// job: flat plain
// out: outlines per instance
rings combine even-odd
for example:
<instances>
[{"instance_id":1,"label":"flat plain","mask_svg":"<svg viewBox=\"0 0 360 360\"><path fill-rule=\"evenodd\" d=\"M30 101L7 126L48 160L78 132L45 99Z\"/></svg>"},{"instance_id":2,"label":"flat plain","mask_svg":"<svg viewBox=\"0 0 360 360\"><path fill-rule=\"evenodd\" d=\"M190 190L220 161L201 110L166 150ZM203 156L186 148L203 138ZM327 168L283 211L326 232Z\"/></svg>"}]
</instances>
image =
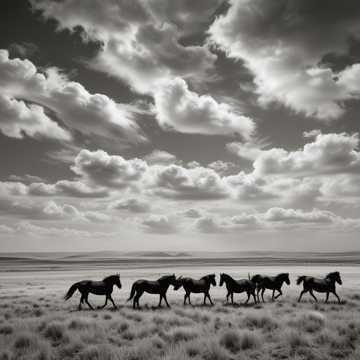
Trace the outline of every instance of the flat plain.
<instances>
[{"instance_id":1,"label":"flat plain","mask_svg":"<svg viewBox=\"0 0 360 360\"><path fill-rule=\"evenodd\" d=\"M248 359L360 359L360 261L357 253L345 254L247 254L241 256L237 254L172 254L164 253L150 254L119 254L98 253L88 254L1 254L0 259L0 360L25 359L53 360L60 359L101 360L203 359L207 360ZM140 300L141 310L133 310L130 302L126 302L132 282L139 278L156 279L165 274L174 274L197 278L210 273L216 273L218 282L220 272L225 272L236 278L245 278L256 273L272 275L281 272L290 272L291 286L283 286L284 296L272 303L268 291L265 303L244 305L245 294L235 295L236 306L225 304L225 287L213 287L210 293L216 305L202 307L202 295L192 294L193 306L182 306L184 290L174 291L171 286L168 292L168 298L171 308L157 308L158 296L145 294ZM67 303L62 298L72 283L85 279L100 279L114 273L121 273L122 290L114 288L113 298L118 306L116 311L109 306L102 310L76 310L80 298L77 292ZM302 304L296 301L302 287L296 286L296 278L300 275L310 275L323 276L334 270L340 271L344 284L337 289L342 301L339 305L330 294L330 303L324 304L324 295L320 295L318 304L305 295ZM103 305L104 297L90 295L89 300L94 306Z\"/></svg>"}]
</instances>

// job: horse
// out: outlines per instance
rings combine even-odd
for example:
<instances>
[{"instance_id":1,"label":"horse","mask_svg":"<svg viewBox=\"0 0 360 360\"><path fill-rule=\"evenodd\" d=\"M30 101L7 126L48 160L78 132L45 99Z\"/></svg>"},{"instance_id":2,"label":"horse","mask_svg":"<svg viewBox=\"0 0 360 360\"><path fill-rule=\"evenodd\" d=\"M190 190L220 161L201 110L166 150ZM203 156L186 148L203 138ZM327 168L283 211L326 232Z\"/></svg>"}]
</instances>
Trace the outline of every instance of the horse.
<instances>
[{"instance_id":1,"label":"horse","mask_svg":"<svg viewBox=\"0 0 360 360\"><path fill-rule=\"evenodd\" d=\"M317 278L309 276L302 276L298 277L297 281L297 285L303 284L303 289L300 294L298 301L299 303L303 295L307 292L314 298L316 302L318 301L313 292L314 291L322 293L326 293L326 297L325 302L328 303L329 294L331 293L335 295L339 303L341 303L340 299L336 292L336 287L335 289L336 283L342 286L342 280L339 272L337 271L326 274L325 278Z\"/></svg>"},{"instance_id":2,"label":"horse","mask_svg":"<svg viewBox=\"0 0 360 360\"><path fill-rule=\"evenodd\" d=\"M162 299L164 299L166 304L169 309L170 307L166 297L166 293L170 285L173 285L173 288L177 284L175 274L171 275L161 276L158 280L154 281L145 280L141 279L133 283L131 290L130 296L127 301L133 300L133 308L137 308L140 309L139 300L143 293L146 292L150 294L159 294L160 296L158 307L161 307Z\"/></svg>"},{"instance_id":3,"label":"horse","mask_svg":"<svg viewBox=\"0 0 360 360\"><path fill-rule=\"evenodd\" d=\"M247 299L244 304L247 304L250 298L250 295L252 295L254 299L254 303L256 304L257 303L255 291L256 289L256 283L252 281L249 279L243 279L237 280L233 279L230 275L224 273L220 273L220 281L219 286L221 286L225 283L228 292L226 296L226 301L228 304L229 298L230 295L231 299L231 304L234 304L233 295L235 293L239 293L246 292L247 294Z\"/></svg>"},{"instance_id":4,"label":"horse","mask_svg":"<svg viewBox=\"0 0 360 360\"><path fill-rule=\"evenodd\" d=\"M181 287L183 287L185 291L184 300L184 305L186 305L186 299L188 299L188 302L191 306L190 295L192 293L204 293L203 305L206 305L206 299L208 298L212 306L213 304L209 294L209 290L211 285L216 286L215 274L210 274L205 276L204 276L198 280L195 280L189 277L181 278L180 276L177 280L177 284L174 288L174 290L178 290Z\"/></svg>"},{"instance_id":5,"label":"horse","mask_svg":"<svg viewBox=\"0 0 360 360\"><path fill-rule=\"evenodd\" d=\"M263 276L258 274L253 276L251 280L255 282L257 286L257 297L259 302L259 293L261 290L261 294L262 300L264 303L264 293L266 289L268 289L273 290L272 297L273 301L283 294L281 288L284 282L288 285L290 285L289 273L281 273L273 277L267 276ZM275 297L275 290L277 289L278 293Z\"/></svg>"},{"instance_id":6,"label":"horse","mask_svg":"<svg viewBox=\"0 0 360 360\"><path fill-rule=\"evenodd\" d=\"M94 310L93 306L89 303L88 298L89 293L100 295L105 295L106 299L104 305L98 308L104 308L107 304L109 299L112 303L114 308L117 308L111 295L113 291L113 286L116 285L120 290L122 286L120 279L120 274L115 274L117 275L112 275L105 278L101 281L84 280L73 284L69 289L64 297L65 301L72 297L77 289L81 294L80 302L77 309L81 310L81 305L83 304L84 300L91 310Z\"/></svg>"}]
</instances>

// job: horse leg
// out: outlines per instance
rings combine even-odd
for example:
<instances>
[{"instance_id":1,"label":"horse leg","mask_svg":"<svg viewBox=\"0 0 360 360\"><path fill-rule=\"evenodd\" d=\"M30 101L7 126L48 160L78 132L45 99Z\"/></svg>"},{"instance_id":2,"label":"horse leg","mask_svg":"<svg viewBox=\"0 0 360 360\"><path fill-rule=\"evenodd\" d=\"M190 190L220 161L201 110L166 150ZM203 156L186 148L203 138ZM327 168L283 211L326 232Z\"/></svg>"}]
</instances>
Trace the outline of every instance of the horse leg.
<instances>
[{"instance_id":1,"label":"horse leg","mask_svg":"<svg viewBox=\"0 0 360 360\"><path fill-rule=\"evenodd\" d=\"M136 298L137 308L140 309L139 300L143 293L144 292L138 292L136 296Z\"/></svg>"},{"instance_id":2,"label":"horse leg","mask_svg":"<svg viewBox=\"0 0 360 360\"><path fill-rule=\"evenodd\" d=\"M302 290L298 299L298 302L300 302L303 295L304 294L308 291L304 289L305 290Z\"/></svg>"},{"instance_id":3,"label":"horse leg","mask_svg":"<svg viewBox=\"0 0 360 360\"><path fill-rule=\"evenodd\" d=\"M273 289L272 296L272 301L274 301L275 297L274 298L275 290L276 289Z\"/></svg>"},{"instance_id":4,"label":"horse leg","mask_svg":"<svg viewBox=\"0 0 360 360\"><path fill-rule=\"evenodd\" d=\"M137 293L136 293L133 299L133 309L137 308L136 307L136 299Z\"/></svg>"},{"instance_id":5,"label":"horse leg","mask_svg":"<svg viewBox=\"0 0 360 360\"><path fill-rule=\"evenodd\" d=\"M186 305L187 293L184 295L184 307Z\"/></svg>"},{"instance_id":6,"label":"horse leg","mask_svg":"<svg viewBox=\"0 0 360 360\"><path fill-rule=\"evenodd\" d=\"M234 304L233 293L231 293L231 304L233 305ZM210 299L210 297L208 298ZM212 300L210 300L210 301L211 301Z\"/></svg>"},{"instance_id":7,"label":"horse leg","mask_svg":"<svg viewBox=\"0 0 360 360\"><path fill-rule=\"evenodd\" d=\"M336 297L337 298L339 305L341 302L341 301L335 290L332 292Z\"/></svg>"},{"instance_id":8,"label":"horse leg","mask_svg":"<svg viewBox=\"0 0 360 360\"><path fill-rule=\"evenodd\" d=\"M230 294L230 292L229 290L226 296L226 303L228 303Z\"/></svg>"},{"instance_id":9,"label":"horse leg","mask_svg":"<svg viewBox=\"0 0 360 360\"><path fill-rule=\"evenodd\" d=\"M211 299L209 294L208 292L206 296L208 297L208 298L211 304L211 305L215 305L214 304ZM232 304L233 302L233 293L231 297L232 297Z\"/></svg>"},{"instance_id":10,"label":"horse leg","mask_svg":"<svg viewBox=\"0 0 360 360\"><path fill-rule=\"evenodd\" d=\"M168 308L170 308L170 306L167 300L166 294L165 293L164 298L165 302Z\"/></svg>"},{"instance_id":11,"label":"horse leg","mask_svg":"<svg viewBox=\"0 0 360 360\"><path fill-rule=\"evenodd\" d=\"M191 303L190 297L191 293L188 293L187 298L188 296L188 301L189 305L193 305Z\"/></svg>"},{"instance_id":12,"label":"horse leg","mask_svg":"<svg viewBox=\"0 0 360 360\"><path fill-rule=\"evenodd\" d=\"M250 300L250 295L248 291L247 293L247 299L244 304L248 304L249 298Z\"/></svg>"},{"instance_id":13,"label":"horse leg","mask_svg":"<svg viewBox=\"0 0 360 360\"><path fill-rule=\"evenodd\" d=\"M97 307L100 309L103 309L107 304L108 300L108 296L106 294L106 299L104 305L102 306Z\"/></svg>"},{"instance_id":14,"label":"horse leg","mask_svg":"<svg viewBox=\"0 0 360 360\"><path fill-rule=\"evenodd\" d=\"M282 295L282 290L280 289L278 289L278 293L279 292L275 297L275 299L276 299Z\"/></svg>"},{"instance_id":15,"label":"horse leg","mask_svg":"<svg viewBox=\"0 0 360 360\"><path fill-rule=\"evenodd\" d=\"M84 296L82 293L81 296L80 301L78 306L78 310L81 311L82 307L83 306L81 306L84 300Z\"/></svg>"},{"instance_id":16,"label":"horse leg","mask_svg":"<svg viewBox=\"0 0 360 360\"><path fill-rule=\"evenodd\" d=\"M206 305L206 301L207 295L205 292L204 295L203 305Z\"/></svg>"},{"instance_id":17,"label":"horse leg","mask_svg":"<svg viewBox=\"0 0 360 360\"><path fill-rule=\"evenodd\" d=\"M327 303L329 298L329 292L327 292L326 295L325 303Z\"/></svg>"},{"instance_id":18,"label":"horse leg","mask_svg":"<svg viewBox=\"0 0 360 360\"><path fill-rule=\"evenodd\" d=\"M313 290L309 290L310 294L315 300L317 303L318 301L314 294L313 295Z\"/></svg>"},{"instance_id":19,"label":"horse leg","mask_svg":"<svg viewBox=\"0 0 360 360\"><path fill-rule=\"evenodd\" d=\"M94 310L93 306L89 303L88 298L88 294L86 294L85 299L86 304L89 306L91 310Z\"/></svg>"},{"instance_id":20,"label":"horse leg","mask_svg":"<svg viewBox=\"0 0 360 360\"><path fill-rule=\"evenodd\" d=\"M116 304L115 304L113 299L110 293L109 298L113 305L114 309L118 309L117 308Z\"/></svg>"},{"instance_id":21,"label":"horse leg","mask_svg":"<svg viewBox=\"0 0 360 360\"><path fill-rule=\"evenodd\" d=\"M257 304L257 298L256 300L255 290L252 294L252 295L254 299L254 304Z\"/></svg>"},{"instance_id":22,"label":"horse leg","mask_svg":"<svg viewBox=\"0 0 360 360\"><path fill-rule=\"evenodd\" d=\"M261 292L262 302L266 302L264 300L264 296L265 288L263 288Z\"/></svg>"},{"instance_id":23,"label":"horse leg","mask_svg":"<svg viewBox=\"0 0 360 360\"><path fill-rule=\"evenodd\" d=\"M160 296L158 307L160 308L161 306L161 304L163 296L161 293Z\"/></svg>"}]
</instances>

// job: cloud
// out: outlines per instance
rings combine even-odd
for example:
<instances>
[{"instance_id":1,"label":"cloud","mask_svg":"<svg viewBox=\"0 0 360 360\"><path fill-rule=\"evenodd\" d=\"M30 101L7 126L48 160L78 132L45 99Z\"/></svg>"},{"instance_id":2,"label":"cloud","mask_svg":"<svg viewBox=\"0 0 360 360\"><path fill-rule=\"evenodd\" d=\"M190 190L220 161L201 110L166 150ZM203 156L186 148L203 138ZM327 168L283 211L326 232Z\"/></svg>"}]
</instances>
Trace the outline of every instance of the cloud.
<instances>
[{"instance_id":1,"label":"cloud","mask_svg":"<svg viewBox=\"0 0 360 360\"><path fill-rule=\"evenodd\" d=\"M359 39L359 2L352 0L342 4L335 0L323 1L299 0L283 0L272 2L265 0L231 0L227 13L218 17L209 29L210 39L226 52L228 57L242 60L244 65L252 72L260 103L265 105L270 102L278 102L298 112L324 120L329 120L340 117L344 112L343 101L360 97L360 87L356 80L359 76L359 64L354 64L342 71L335 71L323 58L329 54L346 57L350 55L350 38Z\"/></svg>"},{"instance_id":2,"label":"cloud","mask_svg":"<svg viewBox=\"0 0 360 360\"><path fill-rule=\"evenodd\" d=\"M176 226L167 216L163 215L150 215L148 218L142 221L142 225L145 231L147 232L161 234L167 234L179 232Z\"/></svg>"},{"instance_id":3,"label":"cloud","mask_svg":"<svg viewBox=\"0 0 360 360\"><path fill-rule=\"evenodd\" d=\"M149 154L145 155L143 158L149 165L157 164L164 165L169 165L175 163L177 159L176 156L166 151L158 150L154 150Z\"/></svg>"},{"instance_id":4,"label":"cloud","mask_svg":"<svg viewBox=\"0 0 360 360\"><path fill-rule=\"evenodd\" d=\"M226 176L229 175L240 172L239 171L239 166L231 162L224 161L220 160L215 160L217 161L212 162L207 165L208 168L212 169L222 176Z\"/></svg>"},{"instance_id":5,"label":"cloud","mask_svg":"<svg viewBox=\"0 0 360 360\"><path fill-rule=\"evenodd\" d=\"M1 96L0 101L1 121L0 126L5 135L13 137L22 137L22 132L26 132L28 136L45 136L63 140L70 140L69 129L75 130L87 135L97 136L118 141L121 139L123 143L136 143L146 141L144 136L135 122L133 114L126 105L119 104L104 94L91 94L78 82L69 81L57 68L47 68L44 73L39 72L33 63L28 60L10 59L7 50L0 50L0 84ZM51 113L67 126L68 130L63 130L58 123L50 119L47 113Z\"/></svg>"},{"instance_id":6,"label":"cloud","mask_svg":"<svg viewBox=\"0 0 360 360\"><path fill-rule=\"evenodd\" d=\"M99 0L93 0L81 6L75 1L69 0L61 2L32 1L33 8L40 10L46 19L52 18L57 20L59 28L73 30L81 28L84 39L102 42L98 53L94 59L89 60L88 64L93 68L119 78L127 83L139 93L150 93L162 81L176 76L198 78L204 77L207 71L212 68L217 56L212 54L207 47L196 45L182 45L181 36L194 27L187 14L197 18L197 24L204 15L208 17L216 9L218 2L213 0L208 4L201 2L190 11L189 6L186 1L182 1L175 5L167 3L162 6L156 1L146 2L135 0L130 3L111 0L105 3Z\"/></svg>"},{"instance_id":7,"label":"cloud","mask_svg":"<svg viewBox=\"0 0 360 360\"><path fill-rule=\"evenodd\" d=\"M19 43L12 43L9 47L9 51L12 56L18 56L23 59L31 57L35 54L38 53L39 49L37 45L33 43L29 42L23 42Z\"/></svg>"},{"instance_id":8,"label":"cloud","mask_svg":"<svg viewBox=\"0 0 360 360\"><path fill-rule=\"evenodd\" d=\"M243 213L229 217L217 217L210 215L204 216L194 222L194 227L197 231L205 233L227 233L244 231L265 230L269 231L273 230L280 231L285 231L298 228L303 231L310 230L329 230L329 228L338 230L341 229L351 231L358 229L360 226L360 219L346 218L341 217L328 210L313 209L310 211L304 211L300 209L273 207L262 213Z\"/></svg>"},{"instance_id":9,"label":"cloud","mask_svg":"<svg viewBox=\"0 0 360 360\"><path fill-rule=\"evenodd\" d=\"M177 165L172 165L162 168L154 169L155 173L154 178L155 193L163 197L168 198L187 200L212 200L225 198L229 196L229 190L226 184L223 180L214 170L201 167L187 169Z\"/></svg>"},{"instance_id":10,"label":"cloud","mask_svg":"<svg viewBox=\"0 0 360 360\"><path fill-rule=\"evenodd\" d=\"M196 209L195 209L192 208L187 210L182 213L184 217L191 218L200 218L202 215L200 211Z\"/></svg>"},{"instance_id":11,"label":"cloud","mask_svg":"<svg viewBox=\"0 0 360 360\"><path fill-rule=\"evenodd\" d=\"M23 101L19 101L0 94L0 130L6 136L20 139L24 137L24 135L35 138L45 138L69 141L71 137L70 133L62 128L54 121L48 117L41 106L32 104L28 105Z\"/></svg>"},{"instance_id":12,"label":"cloud","mask_svg":"<svg viewBox=\"0 0 360 360\"><path fill-rule=\"evenodd\" d=\"M154 97L155 101L156 115L160 126L169 130L173 129L180 132L187 133L211 135L228 135L232 136L239 135L246 139L250 138L255 128L254 122L249 118L236 112L228 105L224 103L218 103L210 95L199 95L189 89L187 84L183 79L177 78L160 87L155 93Z\"/></svg>"},{"instance_id":13,"label":"cloud","mask_svg":"<svg viewBox=\"0 0 360 360\"><path fill-rule=\"evenodd\" d=\"M113 188L124 188L132 185L139 181L147 170L148 167L146 162L137 158L127 160L118 155L110 155L106 152L102 150L94 151L84 150L79 152L75 159L74 164L71 168L74 172L90 182L98 185Z\"/></svg>"},{"instance_id":14,"label":"cloud","mask_svg":"<svg viewBox=\"0 0 360 360\"><path fill-rule=\"evenodd\" d=\"M343 133L336 133L324 134L318 133L314 141L304 145L303 149L295 151L290 151L280 148L273 148L269 150L262 150L256 159L253 164L255 175L290 173L291 175L302 174L313 174L357 172L360 170L360 154L357 150L359 143L358 133L350 135Z\"/></svg>"},{"instance_id":15,"label":"cloud","mask_svg":"<svg viewBox=\"0 0 360 360\"><path fill-rule=\"evenodd\" d=\"M131 198L129 199L116 201L111 204L110 207L111 209L124 210L134 213L144 213L149 212L151 208L149 203L146 202L135 198Z\"/></svg>"}]
</instances>

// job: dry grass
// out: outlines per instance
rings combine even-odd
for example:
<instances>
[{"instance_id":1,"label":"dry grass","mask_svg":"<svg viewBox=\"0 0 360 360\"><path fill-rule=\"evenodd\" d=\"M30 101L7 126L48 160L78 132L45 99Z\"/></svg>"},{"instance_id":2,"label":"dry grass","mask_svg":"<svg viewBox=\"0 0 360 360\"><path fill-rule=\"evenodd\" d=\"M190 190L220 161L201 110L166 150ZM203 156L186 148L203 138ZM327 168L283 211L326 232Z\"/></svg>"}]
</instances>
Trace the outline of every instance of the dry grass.
<instances>
[{"instance_id":1,"label":"dry grass","mask_svg":"<svg viewBox=\"0 0 360 360\"><path fill-rule=\"evenodd\" d=\"M295 295L288 294L279 302L262 304L258 306L224 306L221 299L215 299L216 306L182 306L180 297L171 300L174 307L158 309L148 306L139 311L132 309L129 304L125 304L118 310L75 311L76 298L70 303L64 303L59 295L48 293L39 298L28 293L11 300L6 296L0 297L0 360L28 359L35 360L75 359L82 360L141 360L164 359L168 360L193 359L197 360L264 359L302 359L309 360L342 359L360 359L360 297L349 293L343 305L305 302L301 304L296 304Z\"/></svg>"}]
</instances>

